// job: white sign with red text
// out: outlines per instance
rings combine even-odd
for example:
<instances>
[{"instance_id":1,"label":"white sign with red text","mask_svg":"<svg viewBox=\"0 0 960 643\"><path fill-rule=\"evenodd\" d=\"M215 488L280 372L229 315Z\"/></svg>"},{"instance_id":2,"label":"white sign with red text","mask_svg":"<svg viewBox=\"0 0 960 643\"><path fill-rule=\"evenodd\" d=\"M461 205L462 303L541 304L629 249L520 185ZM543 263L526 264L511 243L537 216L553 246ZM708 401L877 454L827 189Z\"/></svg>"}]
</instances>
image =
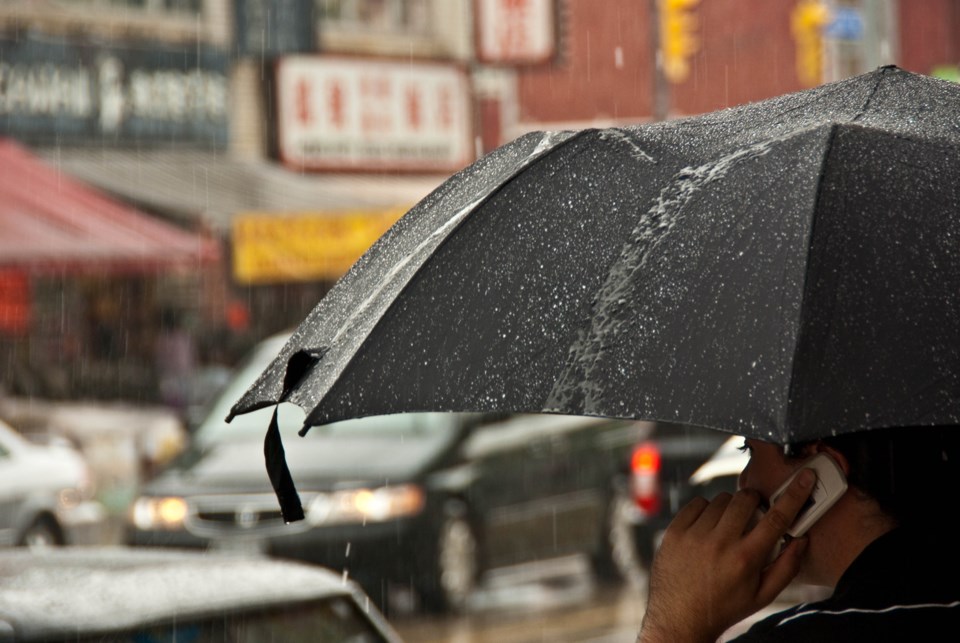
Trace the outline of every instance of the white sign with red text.
<instances>
[{"instance_id":1,"label":"white sign with red text","mask_svg":"<svg viewBox=\"0 0 960 643\"><path fill-rule=\"evenodd\" d=\"M451 172L461 169L473 159L469 81L463 69L451 64L423 62L416 63L303 55L285 57L277 64L278 146L282 163L301 169L405 170Z\"/></svg>"},{"instance_id":2,"label":"white sign with red text","mask_svg":"<svg viewBox=\"0 0 960 643\"><path fill-rule=\"evenodd\" d=\"M554 0L476 0L478 58L483 62L515 64L544 62L555 54Z\"/></svg>"}]
</instances>

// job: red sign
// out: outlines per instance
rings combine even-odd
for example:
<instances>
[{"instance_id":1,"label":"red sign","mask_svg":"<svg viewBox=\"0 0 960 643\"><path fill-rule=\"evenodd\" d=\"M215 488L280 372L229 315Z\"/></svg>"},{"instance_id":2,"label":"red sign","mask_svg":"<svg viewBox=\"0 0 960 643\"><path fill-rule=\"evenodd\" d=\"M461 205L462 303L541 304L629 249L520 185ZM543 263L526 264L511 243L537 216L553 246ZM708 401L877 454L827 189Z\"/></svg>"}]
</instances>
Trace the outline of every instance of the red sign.
<instances>
[{"instance_id":1,"label":"red sign","mask_svg":"<svg viewBox=\"0 0 960 643\"><path fill-rule=\"evenodd\" d=\"M15 335L28 333L31 319L29 279L25 273L12 270L0 270L0 333Z\"/></svg>"},{"instance_id":2,"label":"red sign","mask_svg":"<svg viewBox=\"0 0 960 643\"><path fill-rule=\"evenodd\" d=\"M550 59L555 51L554 0L477 0L477 55L481 61L489 63L519 64L543 62Z\"/></svg>"},{"instance_id":3,"label":"red sign","mask_svg":"<svg viewBox=\"0 0 960 643\"><path fill-rule=\"evenodd\" d=\"M469 85L464 71L455 65L436 63L415 63L314 56L291 56L282 59L277 68L278 140L281 161L298 169L418 170L448 173L458 170L473 160Z\"/></svg>"}]
</instances>

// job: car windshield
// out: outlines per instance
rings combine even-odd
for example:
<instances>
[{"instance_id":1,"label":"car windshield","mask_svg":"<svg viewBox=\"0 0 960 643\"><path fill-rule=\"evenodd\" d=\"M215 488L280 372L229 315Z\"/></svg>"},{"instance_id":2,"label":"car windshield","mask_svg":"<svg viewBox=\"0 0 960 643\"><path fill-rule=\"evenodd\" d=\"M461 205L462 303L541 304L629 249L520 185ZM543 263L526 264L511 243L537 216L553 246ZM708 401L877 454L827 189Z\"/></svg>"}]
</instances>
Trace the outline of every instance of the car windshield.
<instances>
[{"instance_id":1,"label":"car windshield","mask_svg":"<svg viewBox=\"0 0 960 643\"><path fill-rule=\"evenodd\" d=\"M237 370L235 375L216 399L196 431L195 445L204 447L223 440L263 439L275 407L269 407L235 417L229 424L226 420L232 406L255 381L279 353L289 336L280 334L262 342ZM307 436L320 435L325 437L409 439L427 439L450 429L450 413L410 413L346 420L312 428ZM278 425L284 437L294 437L303 425L306 416L303 410L291 403L281 403L278 408Z\"/></svg>"}]
</instances>

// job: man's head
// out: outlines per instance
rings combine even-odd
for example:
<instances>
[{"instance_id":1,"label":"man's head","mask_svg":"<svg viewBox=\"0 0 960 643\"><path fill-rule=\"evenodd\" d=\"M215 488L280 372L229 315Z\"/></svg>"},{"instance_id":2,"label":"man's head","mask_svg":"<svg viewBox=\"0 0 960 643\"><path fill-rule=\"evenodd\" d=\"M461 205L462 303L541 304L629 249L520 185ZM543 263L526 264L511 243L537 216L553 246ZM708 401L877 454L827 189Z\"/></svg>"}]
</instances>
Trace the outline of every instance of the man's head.
<instances>
[{"instance_id":1,"label":"man's head","mask_svg":"<svg viewBox=\"0 0 960 643\"><path fill-rule=\"evenodd\" d=\"M942 494L957 490L960 483L960 425L934 427L911 427L884 429L842 435L790 446L784 451L789 459L800 461L820 445L841 454L848 469L846 473L849 485L876 500L882 511L899 524L925 526L948 519L942 508Z\"/></svg>"},{"instance_id":2,"label":"man's head","mask_svg":"<svg viewBox=\"0 0 960 643\"><path fill-rule=\"evenodd\" d=\"M751 454L751 460L740 476L740 487L756 490L766 499L809 457L826 451L837 461L847 478L849 489L835 506L829 510L807 534L810 540L800 578L807 582L832 586L849 564L870 542L898 524L938 528L949 519L942 507L942 491L957 489L960 478L960 427L912 427L855 433L790 445L786 447L749 438L745 444Z\"/></svg>"}]
</instances>

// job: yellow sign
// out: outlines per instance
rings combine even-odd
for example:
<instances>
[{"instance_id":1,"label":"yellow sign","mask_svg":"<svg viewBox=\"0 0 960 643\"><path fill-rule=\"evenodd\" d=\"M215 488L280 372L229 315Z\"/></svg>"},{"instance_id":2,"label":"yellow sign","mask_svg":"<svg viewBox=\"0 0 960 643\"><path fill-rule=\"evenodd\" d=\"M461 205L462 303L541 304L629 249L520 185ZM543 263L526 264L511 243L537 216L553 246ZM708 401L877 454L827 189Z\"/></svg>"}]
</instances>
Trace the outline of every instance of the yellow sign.
<instances>
[{"instance_id":1,"label":"yellow sign","mask_svg":"<svg viewBox=\"0 0 960 643\"><path fill-rule=\"evenodd\" d=\"M664 76L672 83L681 83L689 76L690 70L689 58L699 51L700 43L698 35L698 18L694 13L700 0L660 0L660 46Z\"/></svg>"},{"instance_id":2,"label":"yellow sign","mask_svg":"<svg viewBox=\"0 0 960 643\"><path fill-rule=\"evenodd\" d=\"M830 20L830 12L827 6L816 0L800 0L794 8L791 17L791 29L796 45L796 66L798 78L803 85L810 87L823 83L823 30Z\"/></svg>"},{"instance_id":3,"label":"yellow sign","mask_svg":"<svg viewBox=\"0 0 960 643\"><path fill-rule=\"evenodd\" d=\"M327 280L334 280L342 276L377 239L405 213L406 207L385 210L367 211L293 213L280 215L268 213L245 213L234 217L232 229L234 278L240 283L256 284Z\"/></svg>"}]
</instances>

